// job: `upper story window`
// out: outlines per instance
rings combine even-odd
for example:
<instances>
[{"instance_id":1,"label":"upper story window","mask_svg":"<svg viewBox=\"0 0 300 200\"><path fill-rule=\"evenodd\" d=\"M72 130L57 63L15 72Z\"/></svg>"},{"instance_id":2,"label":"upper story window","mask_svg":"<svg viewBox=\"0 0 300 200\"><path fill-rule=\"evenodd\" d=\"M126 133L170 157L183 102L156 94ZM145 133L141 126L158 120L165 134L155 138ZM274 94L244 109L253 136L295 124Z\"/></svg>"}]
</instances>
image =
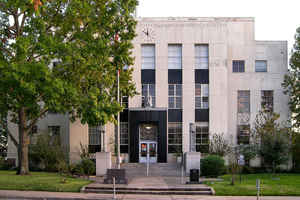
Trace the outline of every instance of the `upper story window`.
<instances>
[{"instance_id":1,"label":"upper story window","mask_svg":"<svg viewBox=\"0 0 300 200\"><path fill-rule=\"evenodd\" d=\"M208 53L208 45L206 44L198 44L200 45L195 45L195 69L208 69L209 58Z\"/></svg>"},{"instance_id":2,"label":"upper story window","mask_svg":"<svg viewBox=\"0 0 300 200\"><path fill-rule=\"evenodd\" d=\"M153 44L145 44L141 46L142 48L142 64L141 68L144 69L155 69L155 45Z\"/></svg>"},{"instance_id":3,"label":"upper story window","mask_svg":"<svg viewBox=\"0 0 300 200\"><path fill-rule=\"evenodd\" d=\"M262 90L261 93L261 104L262 108L266 110L266 111L273 112L273 91L271 90Z\"/></svg>"},{"instance_id":4,"label":"upper story window","mask_svg":"<svg viewBox=\"0 0 300 200\"><path fill-rule=\"evenodd\" d=\"M255 72L267 72L267 61L265 60L256 60L255 63Z\"/></svg>"},{"instance_id":5,"label":"upper story window","mask_svg":"<svg viewBox=\"0 0 300 200\"><path fill-rule=\"evenodd\" d=\"M242 90L238 91L238 113L250 113L250 91L248 90Z\"/></svg>"},{"instance_id":6,"label":"upper story window","mask_svg":"<svg viewBox=\"0 0 300 200\"><path fill-rule=\"evenodd\" d=\"M155 84L142 84L142 107L155 107Z\"/></svg>"},{"instance_id":7,"label":"upper story window","mask_svg":"<svg viewBox=\"0 0 300 200\"><path fill-rule=\"evenodd\" d=\"M182 45L178 44L169 44L168 47L168 69L182 69Z\"/></svg>"},{"instance_id":8,"label":"upper story window","mask_svg":"<svg viewBox=\"0 0 300 200\"><path fill-rule=\"evenodd\" d=\"M245 72L245 61L243 60L233 60L232 63L232 71L235 72Z\"/></svg>"},{"instance_id":9,"label":"upper story window","mask_svg":"<svg viewBox=\"0 0 300 200\"><path fill-rule=\"evenodd\" d=\"M128 109L128 96L122 96L121 103L122 106L124 106L124 109Z\"/></svg>"},{"instance_id":10,"label":"upper story window","mask_svg":"<svg viewBox=\"0 0 300 200\"><path fill-rule=\"evenodd\" d=\"M182 84L169 84L168 95L169 96L168 101L168 105L169 109L181 109L182 107Z\"/></svg>"},{"instance_id":11,"label":"upper story window","mask_svg":"<svg viewBox=\"0 0 300 200\"><path fill-rule=\"evenodd\" d=\"M208 84L195 84L195 108L198 109L207 109L209 108L208 99L209 91Z\"/></svg>"}]
</instances>

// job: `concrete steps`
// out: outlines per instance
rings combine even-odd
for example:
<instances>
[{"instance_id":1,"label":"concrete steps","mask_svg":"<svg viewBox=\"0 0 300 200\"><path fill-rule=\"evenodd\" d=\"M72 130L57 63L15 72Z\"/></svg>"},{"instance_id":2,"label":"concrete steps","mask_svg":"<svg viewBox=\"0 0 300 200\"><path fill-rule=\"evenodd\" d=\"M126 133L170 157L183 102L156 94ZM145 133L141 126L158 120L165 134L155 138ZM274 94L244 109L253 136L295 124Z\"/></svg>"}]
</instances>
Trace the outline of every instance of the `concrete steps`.
<instances>
[{"instance_id":1,"label":"concrete steps","mask_svg":"<svg viewBox=\"0 0 300 200\"><path fill-rule=\"evenodd\" d=\"M117 187L116 189L116 193L119 194L141 194L160 195L213 195L213 190L209 187L189 188L135 188ZM82 192L89 193L95 193L112 194L113 192L113 188L103 187L90 187L86 186Z\"/></svg>"},{"instance_id":2,"label":"concrete steps","mask_svg":"<svg viewBox=\"0 0 300 200\"><path fill-rule=\"evenodd\" d=\"M176 163L151 163L153 164L149 164L149 176L153 176L176 177L181 176L181 165ZM126 175L129 177L133 177L146 175L147 167L147 165L143 163L126 163L121 165L121 168L126 169Z\"/></svg>"}]
</instances>

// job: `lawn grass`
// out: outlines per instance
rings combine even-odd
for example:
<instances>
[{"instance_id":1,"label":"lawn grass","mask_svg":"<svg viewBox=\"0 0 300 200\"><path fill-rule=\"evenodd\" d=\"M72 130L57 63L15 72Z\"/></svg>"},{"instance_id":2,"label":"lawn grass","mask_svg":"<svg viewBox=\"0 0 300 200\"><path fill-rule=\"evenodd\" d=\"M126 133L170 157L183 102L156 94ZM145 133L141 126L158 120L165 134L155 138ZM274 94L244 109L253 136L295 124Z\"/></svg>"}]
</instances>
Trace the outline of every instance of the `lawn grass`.
<instances>
[{"instance_id":1,"label":"lawn grass","mask_svg":"<svg viewBox=\"0 0 300 200\"><path fill-rule=\"evenodd\" d=\"M31 172L31 175L27 175L23 176L17 175L15 171L0 171L0 190L19 190L34 191L38 191L73 192L79 192L81 187L90 183L91 181L75 178L62 176L56 173L38 172ZM65 177L67 181L63 182L63 180Z\"/></svg>"},{"instance_id":2,"label":"lawn grass","mask_svg":"<svg viewBox=\"0 0 300 200\"><path fill-rule=\"evenodd\" d=\"M300 196L300 174L277 174L272 178L272 174L248 174L246 175L242 175L242 183L240 183L239 176L236 176L236 181L234 186L230 185L231 181L231 175L225 175L221 177L225 180L221 182L206 182L206 184L214 188L216 195L223 196L256 196L256 179L260 179L261 186L261 190L260 194L264 196Z\"/></svg>"}]
</instances>

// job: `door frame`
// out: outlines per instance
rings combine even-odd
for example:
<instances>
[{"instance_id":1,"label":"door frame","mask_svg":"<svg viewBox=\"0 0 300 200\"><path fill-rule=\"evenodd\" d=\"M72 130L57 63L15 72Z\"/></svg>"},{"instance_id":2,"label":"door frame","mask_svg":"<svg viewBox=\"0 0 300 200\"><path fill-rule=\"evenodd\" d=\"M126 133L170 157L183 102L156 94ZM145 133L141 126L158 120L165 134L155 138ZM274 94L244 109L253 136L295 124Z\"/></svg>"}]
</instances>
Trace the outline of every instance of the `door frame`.
<instances>
[{"instance_id":1,"label":"door frame","mask_svg":"<svg viewBox=\"0 0 300 200\"><path fill-rule=\"evenodd\" d=\"M148 158L149 159L149 163L157 163L157 141L144 140L140 140L139 143L139 163L147 163ZM147 152L147 154L146 158L144 155L142 158L141 153L142 149L141 146L142 144L146 144ZM151 144L155 144L155 156L150 156L150 146Z\"/></svg>"}]
</instances>

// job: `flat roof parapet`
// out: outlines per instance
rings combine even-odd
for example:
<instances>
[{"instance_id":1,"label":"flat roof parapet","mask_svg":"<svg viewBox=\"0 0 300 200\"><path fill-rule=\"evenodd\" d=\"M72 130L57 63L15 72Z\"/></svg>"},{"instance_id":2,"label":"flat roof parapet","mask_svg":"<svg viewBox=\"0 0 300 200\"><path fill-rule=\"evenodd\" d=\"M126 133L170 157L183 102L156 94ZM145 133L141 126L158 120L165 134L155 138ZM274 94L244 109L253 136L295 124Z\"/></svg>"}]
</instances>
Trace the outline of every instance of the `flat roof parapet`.
<instances>
[{"instance_id":1,"label":"flat roof parapet","mask_svg":"<svg viewBox=\"0 0 300 200\"><path fill-rule=\"evenodd\" d=\"M151 21L176 21L180 22L187 21L208 22L239 22L237 21L245 22L249 21L253 22L254 21L254 17L139 17L138 16L137 21L146 21L144 22Z\"/></svg>"}]
</instances>

